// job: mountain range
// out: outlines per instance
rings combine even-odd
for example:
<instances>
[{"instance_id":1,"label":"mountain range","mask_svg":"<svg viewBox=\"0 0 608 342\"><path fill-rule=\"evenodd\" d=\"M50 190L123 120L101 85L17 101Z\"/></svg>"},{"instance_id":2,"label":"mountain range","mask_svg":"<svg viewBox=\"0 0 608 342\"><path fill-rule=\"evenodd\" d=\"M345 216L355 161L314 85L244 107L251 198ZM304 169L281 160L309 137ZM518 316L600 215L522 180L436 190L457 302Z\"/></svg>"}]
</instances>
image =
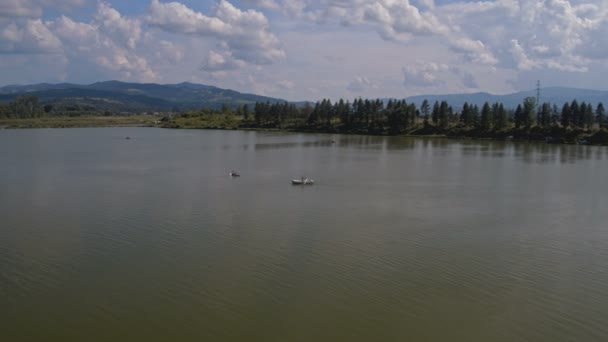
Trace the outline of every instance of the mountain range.
<instances>
[{"instance_id":1,"label":"mountain range","mask_svg":"<svg viewBox=\"0 0 608 342\"><path fill-rule=\"evenodd\" d=\"M464 94L428 95L411 96L406 99L419 105L426 99L432 104L436 101L446 101L454 108L459 110L465 103L478 105L480 107L486 102L491 104L496 102L501 103L508 109L515 109L519 103L521 105L526 97L532 97L536 98L536 90L529 90L508 94L498 95L481 92ZM579 104L582 102L590 103L595 106L599 103L608 104L608 91L563 87L548 87L540 89L540 98L539 102L543 103L547 102L558 106L560 110L564 103L571 102L576 99Z\"/></svg>"},{"instance_id":2,"label":"mountain range","mask_svg":"<svg viewBox=\"0 0 608 342\"><path fill-rule=\"evenodd\" d=\"M12 85L0 87L0 102L7 102L19 96L37 96L41 103L55 105L80 105L100 111L125 112L160 111L175 111L204 108L218 108L225 104L234 107L244 104L253 104L257 102L285 102L282 99L238 92L233 90L219 88L214 86L184 82L179 84L129 83L117 81L106 81L85 85L68 83L52 84L46 83L27 85ZM530 90L502 95L496 95L482 92L476 93L436 95L422 95L407 97L407 101L420 105L425 98L432 104L436 101L447 101L454 109L459 110L465 102L482 106L484 102L499 102L504 104L506 108L514 108L529 96L536 97L536 90ZM555 104L561 107L566 102L570 102L575 99L579 102L586 102L595 105L600 102L608 104L608 91L560 87L541 88L540 101ZM298 106L305 102L297 102Z\"/></svg>"},{"instance_id":3,"label":"mountain range","mask_svg":"<svg viewBox=\"0 0 608 342\"><path fill-rule=\"evenodd\" d=\"M176 111L203 108L219 108L225 104L235 107L242 104L253 104L257 102L277 102L286 100L238 92L233 90L219 88L214 86L190 83L186 82L177 84L131 83L116 81L107 81L84 85L68 83L53 84L45 83L29 85L12 85L0 87L0 102L6 102L20 96L36 96L42 104L57 104L88 106L100 111L138 112L145 111Z\"/></svg>"}]
</instances>

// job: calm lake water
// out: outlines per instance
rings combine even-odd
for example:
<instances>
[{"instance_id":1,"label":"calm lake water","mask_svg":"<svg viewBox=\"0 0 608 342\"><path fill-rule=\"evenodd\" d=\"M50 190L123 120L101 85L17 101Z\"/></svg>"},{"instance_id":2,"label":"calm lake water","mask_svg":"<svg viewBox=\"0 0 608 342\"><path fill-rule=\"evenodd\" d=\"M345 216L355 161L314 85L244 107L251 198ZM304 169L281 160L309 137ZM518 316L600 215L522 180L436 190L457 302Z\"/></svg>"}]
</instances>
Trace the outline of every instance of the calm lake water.
<instances>
[{"instance_id":1,"label":"calm lake water","mask_svg":"<svg viewBox=\"0 0 608 342\"><path fill-rule=\"evenodd\" d=\"M608 148L458 140L139 128L105 128L97 129L0 130L0 341L72 340L77 341L237 341L608 341ZM315 186L291 186L290 181L305 175L316 180ZM231 168L240 171L242 178L229 178Z\"/></svg>"}]
</instances>

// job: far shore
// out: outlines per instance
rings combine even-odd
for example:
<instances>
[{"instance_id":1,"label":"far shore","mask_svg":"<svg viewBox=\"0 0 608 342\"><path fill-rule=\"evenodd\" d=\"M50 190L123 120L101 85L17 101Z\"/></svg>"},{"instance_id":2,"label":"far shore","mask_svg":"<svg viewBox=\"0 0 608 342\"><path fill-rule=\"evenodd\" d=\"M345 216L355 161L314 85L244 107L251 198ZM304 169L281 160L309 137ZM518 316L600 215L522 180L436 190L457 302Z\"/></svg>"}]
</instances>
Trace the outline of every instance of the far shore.
<instances>
[{"instance_id":1,"label":"far shore","mask_svg":"<svg viewBox=\"0 0 608 342\"><path fill-rule=\"evenodd\" d=\"M166 122L160 122L161 117L145 115L135 115L131 116L88 116L66 117L49 117L22 119L0 119L0 129L64 128L143 127L150 127L176 129L232 130L249 131L276 132L311 133L382 136L392 136L426 138L443 138L463 140L489 140L552 143L557 144L578 144L604 146L608 145L608 133L603 131L598 132L593 136L581 139L571 137L567 140L564 136L547 137L537 132L510 131L500 132L493 134L481 134L476 136L474 131L463 132L457 131L450 131L443 133L435 132L431 130L419 130L395 135L379 134L371 134L366 132L356 131L343 132L331 129L304 127L283 127L285 128L240 126L233 122L229 125L201 125L197 126L185 125L186 126L176 125L174 121Z\"/></svg>"},{"instance_id":2,"label":"far shore","mask_svg":"<svg viewBox=\"0 0 608 342\"><path fill-rule=\"evenodd\" d=\"M59 117L22 118L18 119L0 119L0 128L5 129L49 128L75 128L98 127L150 127L155 126L155 122L159 120L159 117L143 115L134 115L132 116L89 116Z\"/></svg>"}]
</instances>

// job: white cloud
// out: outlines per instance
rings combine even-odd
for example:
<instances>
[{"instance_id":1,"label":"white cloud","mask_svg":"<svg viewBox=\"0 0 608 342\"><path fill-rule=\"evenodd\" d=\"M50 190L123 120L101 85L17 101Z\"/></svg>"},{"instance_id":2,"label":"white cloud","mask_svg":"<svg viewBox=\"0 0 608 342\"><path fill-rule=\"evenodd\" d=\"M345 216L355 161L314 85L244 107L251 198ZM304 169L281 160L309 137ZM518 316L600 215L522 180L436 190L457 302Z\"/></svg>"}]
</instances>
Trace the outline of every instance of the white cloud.
<instances>
[{"instance_id":1,"label":"white cloud","mask_svg":"<svg viewBox=\"0 0 608 342\"><path fill-rule=\"evenodd\" d=\"M156 59L163 61L167 61L172 64L176 64L182 61L184 57L185 53L184 48L173 43L165 40L161 40L158 44L156 55Z\"/></svg>"},{"instance_id":2,"label":"white cloud","mask_svg":"<svg viewBox=\"0 0 608 342\"><path fill-rule=\"evenodd\" d=\"M18 0L2 0L0 3L0 18L5 17L9 18L22 17L37 18L42 15L42 9L38 7L34 7L30 1Z\"/></svg>"},{"instance_id":3,"label":"white cloud","mask_svg":"<svg viewBox=\"0 0 608 342\"><path fill-rule=\"evenodd\" d=\"M608 59L608 6L608 1L602 0L589 2L561 0L540 0L520 1L516 0L462 1L439 5L430 0L399 1L395 0L328 0L317 2L294 0L274 0L270 6L264 1L258 3L287 15L320 23L345 23L364 27L373 26L383 39L409 42L413 37L433 35L442 40L467 63L479 64L496 67L527 69L534 68L584 71L592 59ZM514 39L518 45L513 45Z\"/></svg>"},{"instance_id":4,"label":"white cloud","mask_svg":"<svg viewBox=\"0 0 608 342\"><path fill-rule=\"evenodd\" d=\"M149 6L146 13L121 12L102 0L0 0L0 69L4 81L19 73L34 76L18 69L17 59L38 63L41 77L67 77L68 81L108 79L112 78L136 81L174 81L193 80L225 87L277 96L315 99L320 96L342 97L365 91L366 96L404 96L423 91L427 93L456 92L466 89L503 92L533 85L537 78L557 86L576 79L577 86L585 86L585 79L597 87L607 87L600 76L608 71L608 0L486 0L482 1L384 0L246 0L234 1L218 0L209 11L195 1L169 0L145 0ZM133 11L131 1L120 5ZM72 12L79 7L93 12ZM373 82L361 75L374 75Z\"/></svg>"},{"instance_id":5,"label":"white cloud","mask_svg":"<svg viewBox=\"0 0 608 342\"><path fill-rule=\"evenodd\" d=\"M62 45L60 41L46 26L40 19L33 20L28 18L27 20L12 23L6 26L0 33L0 52L11 53L31 53L40 54L57 53L61 52Z\"/></svg>"},{"instance_id":6,"label":"white cloud","mask_svg":"<svg viewBox=\"0 0 608 342\"><path fill-rule=\"evenodd\" d=\"M539 63L530 59L523 48L515 38L511 42L511 52L513 56L517 63L517 67L521 70L530 70L539 66Z\"/></svg>"},{"instance_id":7,"label":"white cloud","mask_svg":"<svg viewBox=\"0 0 608 342\"><path fill-rule=\"evenodd\" d=\"M404 85L407 87L415 86L420 87L431 87L444 85L445 81L437 75L441 73L450 70L449 66L445 64L427 63L420 63L415 66L407 66L402 68L402 71L404 79Z\"/></svg>"},{"instance_id":8,"label":"white cloud","mask_svg":"<svg viewBox=\"0 0 608 342\"><path fill-rule=\"evenodd\" d=\"M123 17L118 11L111 7L108 3L100 2L97 11L94 22L98 30L107 36L111 38L113 42L126 48L134 49L142 34L141 22L137 19L127 18Z\"/></svg>"},{"instance_id":9,"label":"white cloud","mask_svg":"<svg viewBox=\"0 0 608 342\"><path fill-rule=\"evenodd\" d=\"M203 62L201 69L205 71L211 71L209 72L228 70L232 70L241 68L245 66L245 62L233 58L230 53L226 52L222 54L215 51L211 50L208 55Z\"/></svg>"},{"instance_id":10,"label":"white cloud","mask_svg":"<svg viewBox=\"0 0 608 342\"><path fill-rule=\"evenodd\" d=\"M155 56L150 52L155 51L156 55L166 56L167 43L159 43L150 38L147 46L143 47L137 46L142 40L142 22L137 19L124 17L107 3L99 1L96 13L92 21L88 23L75 21L65 16L60 17L54 21L47 23L48 28L60 39L64 47L63 52L72 64L86 64L93 70L97 69L108 74L107 78L117 78L138 81L155 81L159 79L159 75L153 69L147 58ZM172 58L179 59L179 52Z\"/></svg>"},{"instance_id":11,"label":"white cloud","mask_svg":"<svg viewBox=\"0 0 608 342\"><path fill-rule=\"evenodd\" d=\"M367 77L361 76L357 76L354 80L349 83L347 87L348 90L354 93L360 93L372 88L377 88L377 85L370 81Z\"/></svg>"},{"instance_id":12,"label":"white cloud","mask_svg":"<svg viewBox=\"0 0 608 342\"><path fill-rule=\"evenodd\" d=\"M178 2L161 3L157 0L152 0L146 20L149 25L159 28L168 32L214 38L218 40L220 44L225 47L233 58L253 64L268 64L280 61L285 58L285 53L278 38L271 32L267 18L260 12L252 10L243 11L235 7L226 0L221 0L216 7L213 16L208 16L197 12Z\"/></svg>"},{"instance_id":13,"label":"white cloud","mask_svg":"<svg viewBox=\"0 0 608 342\"><path fill-rule=\"evenodd\" d=\"M41 17L45 8L55 8L68 9L76 6L80 6L84 4L86 0L2 0L0 3L0 19L4 17L7 18L17 18L21 17L30 18L37 18Z\"/></svg>"}]
</instances>

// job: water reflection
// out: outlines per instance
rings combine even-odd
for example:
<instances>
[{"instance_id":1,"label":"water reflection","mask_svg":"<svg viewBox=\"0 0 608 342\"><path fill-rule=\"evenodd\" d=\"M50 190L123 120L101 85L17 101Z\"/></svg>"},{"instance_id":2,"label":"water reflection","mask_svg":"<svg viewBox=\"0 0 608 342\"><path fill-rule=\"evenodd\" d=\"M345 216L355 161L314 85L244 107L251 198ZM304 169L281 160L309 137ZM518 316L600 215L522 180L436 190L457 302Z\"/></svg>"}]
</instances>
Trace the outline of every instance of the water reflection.
<instances>
[{"instance_id":1,"label":"water reflection","mask_svg":"<svg viewBox=\"0 0 608 342\"><path fill-rule=\"evenodd\" d=\"M138 340L349 340L353 341L390 340L536 341L605 340L608 335L608 273L603 266L608 263L607 198L607 153L605 148L429 138L138 129L112 129L104 130L66 130L61 137L46 137L44 131L23 131L0 137L1 146L19 146L1 155L0 188L0 298L8 298L0 313L0 328L8 340L44 340L56 335L71 340L115 340L126 335ZM322 180L313 187L291 187L289 180L303 173ZM226 174L233 167L243 174L236 180ZM127 143L118 137L137 137Z\"/></svg>"},{"instance_id":2,"label":"water reflection","mask_svg":"<svg viewBox=\"0 0 608 342\"><path fill-rule=\"evenodd\" d=\"M370 149L380 149L384 146L389 150L404 150L416 148L437 157L462 156L482 158L493 158L497 159L513 157L526 163L547 164L572 164L582 160L608 160L608 149L598 146L568 145L550 144L535 142L514 142L483 140L462 140L442 138L392 137L383 137L384 145L377 140L369 143L373 145ZM362 143L362 139L356 143Z\"/></svg>"}]
</instances>

